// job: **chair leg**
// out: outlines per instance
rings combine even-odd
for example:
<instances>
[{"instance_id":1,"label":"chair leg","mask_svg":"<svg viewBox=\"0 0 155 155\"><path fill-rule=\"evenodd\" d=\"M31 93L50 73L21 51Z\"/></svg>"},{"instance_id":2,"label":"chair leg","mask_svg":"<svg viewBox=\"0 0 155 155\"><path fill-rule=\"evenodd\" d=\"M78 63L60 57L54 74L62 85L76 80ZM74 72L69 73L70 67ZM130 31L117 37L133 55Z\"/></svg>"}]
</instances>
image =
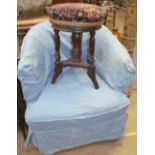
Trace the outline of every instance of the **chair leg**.
<instances>
[{"instance_id":1,"label":"chair leg","mask_svg":"<svg viewBox=\"0 0 155 155\"><path fill-rule=\"evenodd\" d=\"M17 115L19 123L20 126L25 140L26 138L27 132L26 134L27 128L28 128L26 123L25 122L24 116L25 112L26 105L25 104L23 97L22 89L20 83L20 82L17 78L17 83L18 81L17 86Z\"/></svg>"},{"instance_id":2,"label":"chair leg","mask_svg":"<svg viewBox=\"0 0 155 155\"><path fill-rule=\"evenodd\" d=\"M18 116L19 124L21 128L24 139L26 140L27 135L26 131L27 127L25 124L25 120L24 120L22 115L19 109L18 110Z\"/></svg>"}]
</instances>

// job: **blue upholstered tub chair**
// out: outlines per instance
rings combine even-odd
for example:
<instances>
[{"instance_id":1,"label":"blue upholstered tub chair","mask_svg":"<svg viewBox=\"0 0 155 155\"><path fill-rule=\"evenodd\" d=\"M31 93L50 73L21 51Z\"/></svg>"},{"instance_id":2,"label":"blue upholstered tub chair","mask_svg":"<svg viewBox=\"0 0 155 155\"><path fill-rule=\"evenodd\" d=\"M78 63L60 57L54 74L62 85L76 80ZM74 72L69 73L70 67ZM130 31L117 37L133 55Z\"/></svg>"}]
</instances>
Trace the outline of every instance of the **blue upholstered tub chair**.
<instances>
[{"instance_id":1,"label":"blue upholstered tub chair","mask_svg":"<svg viewBox=\"0 0 155 155\"><path fill-rule=\"evenodd\" d=\"M78 68L64 68L62 73L53 86L51 83L51 78L54 72L54 40L53 42L54 33L51 25L48 21L44 23L41 23L35 26L29 31L24 39L21 50L21 58L18 67L18 77L21 82L25 99L27 103L25 118L28 125L28 134L26 142L26 147L32 144L38 148L41 153L49 155L61 150L95 142L117 139L123 136L125 126L127 110L129 105L129 101L124 92L133 78L135 71L132 61L124 47L112 34L104 25L101 29L96 32L95 62L97 78L100 87L97 91L94 87L85 70ZM60 32L61 40L61 56L64 60L70 58L72 46L71 41L71 33ZM88 33L84 33L82 42L83 58L86 59L87 55L89 35Z\"/></svg>"}]
</instances>

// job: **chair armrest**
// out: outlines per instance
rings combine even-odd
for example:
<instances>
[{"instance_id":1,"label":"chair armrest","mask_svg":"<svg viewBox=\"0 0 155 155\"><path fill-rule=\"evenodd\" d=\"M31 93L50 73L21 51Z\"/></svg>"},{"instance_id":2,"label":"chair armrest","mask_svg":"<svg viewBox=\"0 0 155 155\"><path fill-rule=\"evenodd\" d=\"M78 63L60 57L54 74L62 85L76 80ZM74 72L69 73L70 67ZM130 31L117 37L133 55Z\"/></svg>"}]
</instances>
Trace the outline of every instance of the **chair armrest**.
<instances>
[{"instance_id":1,"label":"chair armrest","mask_svg":"<svg viewBox=\"0 0 155 155\"><path fill-rule=\"evenodd\" d=\"M51 26L49 22L45 22L32 27L25 37L21 48L21 57L18 66L18 77L21 82L23 90L24 97L26 101L31 101L37 99L43 90L47 82L51 77L52 72L54 68L53 63L54 44L53 41L53 32Z\"/></svg>"},{"instance_id":2,"label":"chair armrest","mask_svg":"<svg viewBox=\"0 0 155 155\"><path fill-rule=\"evenodd\" d=\"M125 92L125 91L133 78L134 78L135 70L135 68L131 59L128 53L126 48L120 43L116 37L114 37L112 33L104 26L103 25L102 29L98 30L96 36L96 52L95 50L96 58L96 69L98 73L109 85L111 87L116 90L121 92Z\"/></svg>"}]
</instances>

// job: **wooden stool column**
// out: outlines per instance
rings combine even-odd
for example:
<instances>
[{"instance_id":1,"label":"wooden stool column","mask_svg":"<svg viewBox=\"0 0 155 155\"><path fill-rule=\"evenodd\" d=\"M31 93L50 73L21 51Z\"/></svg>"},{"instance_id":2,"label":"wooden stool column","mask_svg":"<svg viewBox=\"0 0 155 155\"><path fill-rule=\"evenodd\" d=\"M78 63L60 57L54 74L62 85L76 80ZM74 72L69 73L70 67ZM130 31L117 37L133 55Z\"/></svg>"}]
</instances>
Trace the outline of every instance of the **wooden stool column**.
<instances>
[{"instance_id":1,"label":"wooden stool column","mask_svg":"<svg viewBox=\"0 0 155 155\"><path fill-rule=\"evenodd\" d=\"M60 60L60 41L59 30L54 29L55 35L55 71L54 75L52 79L52 83L55 83L57 78L58 78L58 77L62 72L62 64Z\"/></svg>"},{"instance_id":2,"label":"wooden stool column","mask_svg":"<svg viewBox=\"0 0 155 155\"><path fill-rule=\"evenodd\" d=\"M81 32L73 32L72 35L73 49L72 53L72 57L73 61L77 62L81 61L81 48L82 34Z\"/></svg>"},{"instance_id":3,"label":"wooden stool column","mask_svg":"<svg viewBox=\"0 0 155 155\"><path fill-rule=\"evenodd\" d=\"M89 46L88 57L87 61L89 65L87 71L88 69L88 75L92 81L96 89L100 88L99 87L98 83L97 82L95 72L94 61L94 57L95 43L95 36L94 38L95 34L95 31L93 31L91 32L90 33Z\"/></svg>"}]
</instances>

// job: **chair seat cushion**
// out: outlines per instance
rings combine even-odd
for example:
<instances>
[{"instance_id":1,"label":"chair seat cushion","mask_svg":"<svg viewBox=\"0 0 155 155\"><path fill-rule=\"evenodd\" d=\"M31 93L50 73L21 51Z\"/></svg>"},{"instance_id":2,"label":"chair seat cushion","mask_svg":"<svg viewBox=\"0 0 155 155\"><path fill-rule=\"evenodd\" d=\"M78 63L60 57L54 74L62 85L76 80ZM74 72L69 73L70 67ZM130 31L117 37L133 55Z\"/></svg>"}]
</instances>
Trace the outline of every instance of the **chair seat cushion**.
<instances>
[{"instance_id":1,"label":"chair seat cushion","mask_svg":"<svg viewBox=\"0 0 155 155\"><path fill-rule=\"evenodd\" d=\"M105 114L110 113L114 111L116 112L123 108L128 106L129 102L127 97L122 93L112 90L97 74L97 79L100 87L98 90L94 89L91 81L87 75L86 71L82 69L78 68L65 68L55 84L53 86L50 82L46 86L41 95L37 100L32 102L28 102L26 112L26 120L28 123L37 122L57 121L61 120L65 120L82 119Z\"/></svg>"},{"instance_id":2,"label":"chair seat cushion","mask_svg":"<svg viewBox=\"0 0 155 155\"><path fill-rule=\"evenodd\" d=\"M51 6L48 12L49 12L50 17L57 20L66 21L70 21L87 22L94 22L99 21L105 16L105 12L103 12L102 8L98 6L90 4L72 3L67 3L65 4L59 4Z\"/></svg>"}]
</instances>

